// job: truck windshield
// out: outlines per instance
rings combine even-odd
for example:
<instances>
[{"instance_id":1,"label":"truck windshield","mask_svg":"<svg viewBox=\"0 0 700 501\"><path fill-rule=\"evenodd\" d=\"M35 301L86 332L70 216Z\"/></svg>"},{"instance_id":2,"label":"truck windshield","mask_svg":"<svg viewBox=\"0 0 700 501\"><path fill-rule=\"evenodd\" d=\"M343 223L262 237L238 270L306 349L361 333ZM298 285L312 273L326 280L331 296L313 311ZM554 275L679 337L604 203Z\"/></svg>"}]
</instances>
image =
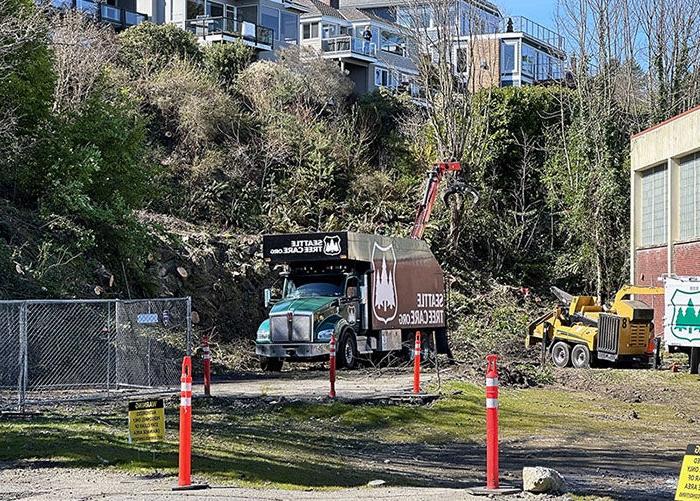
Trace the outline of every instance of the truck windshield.
<instances>
[{"instance_id":1,"label":"truck windshield","mask_svg":"<svg viewBox=\"0 0 700 501\"><path fill-rule=\"evenodd\" d=\"M295 287L293 283L290 282L287 297L293 298L297 298L319 296L342 296L342 286L329 283L308 283Z\"/></svg>"}]
</instances>

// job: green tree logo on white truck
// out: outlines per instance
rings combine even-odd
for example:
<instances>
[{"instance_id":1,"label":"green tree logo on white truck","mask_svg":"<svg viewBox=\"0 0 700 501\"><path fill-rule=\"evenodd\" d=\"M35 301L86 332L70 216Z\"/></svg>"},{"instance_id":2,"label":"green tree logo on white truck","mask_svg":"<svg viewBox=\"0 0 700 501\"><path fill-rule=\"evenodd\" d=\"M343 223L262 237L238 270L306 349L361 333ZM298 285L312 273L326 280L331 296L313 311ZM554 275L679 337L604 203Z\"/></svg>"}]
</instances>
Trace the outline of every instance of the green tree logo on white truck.
<instances>
[{"instance_id":1,"label":"green tree logo on white truck","mask_svg":"<svg viewBox=\"0 0 700 501\"><path fill-rule=\"evenodd\" d=\"M671 323L671 327L673 334L676 338L691 342L696 341L700 341L700 310L700 291L692 291L683 290L679 288L674 291L670 301L672 309Z\"/></svg>"}]
</instances>

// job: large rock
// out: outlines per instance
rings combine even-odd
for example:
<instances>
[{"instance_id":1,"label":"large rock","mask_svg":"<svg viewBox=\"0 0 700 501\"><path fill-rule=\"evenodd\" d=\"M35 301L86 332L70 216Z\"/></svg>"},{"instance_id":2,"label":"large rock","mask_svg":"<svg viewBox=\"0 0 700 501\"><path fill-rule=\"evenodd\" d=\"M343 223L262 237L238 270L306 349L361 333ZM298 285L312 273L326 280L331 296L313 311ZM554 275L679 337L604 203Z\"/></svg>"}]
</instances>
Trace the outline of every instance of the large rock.
<instances>
[{"instance_id":1,"label":"large rock","mask_svg":"<svg viewBox=\"0 0 700 501\"><path fill-rule=\"evenodd\" d=\"M523 490L528 492L535 493L565 492L566 488L566 484L562 476L555 470L543 467L524 467L522 472L523 484Z\"/></svg>"}]
</instances>

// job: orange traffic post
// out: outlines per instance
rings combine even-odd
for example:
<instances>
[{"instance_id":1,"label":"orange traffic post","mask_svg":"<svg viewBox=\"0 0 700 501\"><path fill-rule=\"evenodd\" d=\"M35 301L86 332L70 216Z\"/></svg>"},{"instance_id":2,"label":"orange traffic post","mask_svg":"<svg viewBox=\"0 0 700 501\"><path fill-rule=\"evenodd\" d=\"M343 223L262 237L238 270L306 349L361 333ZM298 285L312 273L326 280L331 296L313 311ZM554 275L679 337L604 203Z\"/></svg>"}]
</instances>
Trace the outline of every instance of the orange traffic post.
<instances>
[{"instance_id":1,"label":"orange traffic post","mask_svg":"<svg viewBox=\"0 0 700 501\"><path fill-rule=\"evenodd\" d=\"M191 490L208 488L208 484L191 484L191 451L192 407L191 403L192 399L192 364L190 355L183 358L181 378L180 407L179 444L179 456L178 485L172 490Z\"/></svg>"},{"instance_id":2,"label":"orange traffic post","mask_svg":"<svg viewBox=\"0 0 700 501\"><path fill-rule=\"evenodd\" d=\"M335 384L336 380L336 344L335 335L332 333L330 341L330 368L329 373L330 383L330 387L329 398L336 398Z\"/></svg>"},{"instance_id":3,"label":"orange traffic post","mask_svg":"<svg viewBox=\"0 0 700 501\"><path fill-rule=\"evenodd\" d=\"M203 367L204 373L204 393L207 397L211 396L210 388L211 384L211 356L208 336L205 335L202 340Z\"/></svg>"},{"instance_id":4,"label":"orange traffic post","mask_svg":"<svg viewBox=\"0 0 700 501\"><path fill-rule=\"evenodd\" d=\"M486 357L487 362L486 377L486 487L470 490L475 494L508 494L518 492L518 490L513 488L501 486L499 480L499 441L498 418L499 406L498 402L499 390L499 384L497 364L498 356L494 354L491 354Z\"/></svg>"},{"instance_id":5,"label":"orange traffic post","mask_svg":"<svg viewBox=\"0 0 700 501\"><path fill-rule=\"evenodd\" d=\"M418 394L421 390L420 385L420 376L421 354L421 331L416 331L415 339L414 354L414 369L413 392L414 394Z\"/></svg>"}]
</instances>

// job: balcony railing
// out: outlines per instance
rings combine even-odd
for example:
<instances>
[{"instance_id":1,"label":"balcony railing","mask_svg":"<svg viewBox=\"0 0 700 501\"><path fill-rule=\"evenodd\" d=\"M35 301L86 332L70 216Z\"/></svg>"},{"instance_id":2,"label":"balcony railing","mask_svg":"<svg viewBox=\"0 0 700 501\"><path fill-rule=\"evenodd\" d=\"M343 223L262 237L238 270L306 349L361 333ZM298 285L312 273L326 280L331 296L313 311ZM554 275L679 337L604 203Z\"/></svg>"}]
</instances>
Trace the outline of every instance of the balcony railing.
<instances>
[{"instance_id":1,"label":"balcony railing","mask_svg":"<svg viewBox=\"0 0 700 501\"><path fill-rule=\"evenodd\" d=\"M90 16L102 21L109 22L119 27L124 28L137 25L147 20L148 16L129 10L90 0L52 0L51 5L58 9L76 9Z\"/></svg>"},{"instance_id":2,"label":"balcony railing","mask_svg":"<svg viewBox=\"0 0 700 501\"><path fill-rule=\"evenodd\" d=\"M372 57L376 57L376 45L373 43L356 37L348 36L341 36L339 37L323 39L321 43L321 48L324 53L335 53L346 52Z\"/></svg>"},{"instance_id":3,"label":"balcony railing","mask_svg":"<svg viewBox=\"0 0 700 501\"><path fill-rule=\"evenodd\" d=\"M530 36L535 39L559 50L565 51L565 41L564 37L550 29L543 26L527 18L520 16L516 16L504 19L498 31L506 33L513 32L523 33Z\"/></svg>"},{"instance_id":4,"label":"balcony railing","mask_svg":"<svg viewBox=\"0 0 700 501\"><path fill-rule=\"evenodd\" d=\"M223 17L205 17L187 20L184 28L197 36L206 40L207 37L213 35L220 35L238 38L251 42L257 45L273 46L274 33L272 29L245 21L240 21L236 19Z\"/></svg>"}]
</instances>

